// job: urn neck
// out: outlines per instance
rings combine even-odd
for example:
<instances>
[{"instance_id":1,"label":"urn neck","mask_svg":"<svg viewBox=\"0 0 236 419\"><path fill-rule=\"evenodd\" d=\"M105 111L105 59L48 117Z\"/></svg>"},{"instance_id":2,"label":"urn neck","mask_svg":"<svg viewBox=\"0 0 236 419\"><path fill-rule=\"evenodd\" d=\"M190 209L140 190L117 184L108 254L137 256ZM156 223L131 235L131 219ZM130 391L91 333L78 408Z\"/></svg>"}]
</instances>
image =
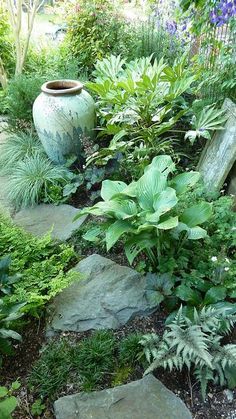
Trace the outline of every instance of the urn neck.
<instances>
[{"instance_id":1,"label":"urn neck","mask_svg":"<svg viewBox=\"0 0 236 419\"><path fill-rule=\"evenodd\" d=\"M74 80L70 80L64 79L66 80L56 80L48 81L42 85L41 90L43 92L53 96L77 94L81 93L82 89L83 89L83 85L81 82Z\"/></svg>"}]
</instances>

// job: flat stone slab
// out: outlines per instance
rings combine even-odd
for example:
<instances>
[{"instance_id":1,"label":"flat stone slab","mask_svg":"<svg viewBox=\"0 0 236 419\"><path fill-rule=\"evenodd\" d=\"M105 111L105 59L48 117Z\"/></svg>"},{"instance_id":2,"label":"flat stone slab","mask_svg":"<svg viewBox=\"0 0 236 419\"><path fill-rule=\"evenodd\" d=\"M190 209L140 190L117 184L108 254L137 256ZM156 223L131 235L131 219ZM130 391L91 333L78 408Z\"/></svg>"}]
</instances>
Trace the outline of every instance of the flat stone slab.
<instances>
[{"instance_id":1,"label":"flat stone slab","mask_svg":"<svg viewBox=\"0 0 236 419\"><path fill-rule=\"evenodd\" d=\"M55 297L53 302L49 309L50 317L47 329L47 335L50 336L59 331L74 331L79 332L94 329L116 329L122 326L135 317L149 315L157 309L147 301L145 293L146 278L134 270L128 267L121 266L106 258L93 254L77 264L75 269L86 278L74 282Z\"/></svg>"},{"instance_id":2,"label":"flat stone slab","mask_svg":"<svg viewBox=\"0 0 236 419\"><path fill-rule=\"evenodd\" d=\"M0 212L4 213L8 215L9 215L13 214L14 210L14 209L9 200L6 190L6 188L8 180L7 176L0 176Z\"/></svg>"},{"instance_id":3,"label":"flat stone slab","mask_svg":"<svg viewBox=\"0 0 236 419\"><path fill-rule=\"evenodd\" d=\"M37 206L30 208L23 209L17 213L14 218L15 223L34 235L41 237L50 231L52 238L61 241L65 241L71 237L72 233L79 228L86 218L86 215L73 222L73 220L76 215L80 210L66 204L56 206L49 204L42 204Z\"/></svg>"},{"instance_id":4,"label":"flat stone slab","mask_svg":"<svg viewBox=\"0 0 236 419\"><path fill-rule=\"evenodd\" d=\"M159 381L153 375L149 375L140 380L132 382L128 384L105 390L88 393L80 393L60 398L54 404L54 408L56 419L191 419L192 417L190 412L182 401L170 391Z\"/></svg>"}]
</instances>

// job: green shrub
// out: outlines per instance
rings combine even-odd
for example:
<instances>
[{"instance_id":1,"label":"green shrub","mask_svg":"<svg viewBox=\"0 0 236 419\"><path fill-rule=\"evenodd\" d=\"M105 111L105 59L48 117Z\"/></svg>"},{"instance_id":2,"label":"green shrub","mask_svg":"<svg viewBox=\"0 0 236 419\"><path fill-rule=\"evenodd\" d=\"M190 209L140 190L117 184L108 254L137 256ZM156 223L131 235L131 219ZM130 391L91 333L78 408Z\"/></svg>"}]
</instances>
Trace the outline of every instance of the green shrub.
<instances>
[{"instance_id":1,"label":"green shrub","mask_svg":"<svg viewBox=\"0 0 236 419\"><path fill-rule=\"evenodd\" d=\"M132 42L133 38L131 29L129 23L124 20L115 10L112 2L105 0L99 0L94 2L93 0L82 0L77 10L70 13L68 21L68 29L63 48L67 48L69 56L77 58L80 71L87 71L91 72L97 59L101 59L109 53L120 54L123 56L129 56L129 50L132 51L134 45Z\"/></svg>"},{"instance_id":2,"label":"green shrub","mask_svg":"<svg viewBox=\"0 0 236 419\"><path fill-rule=\"evenodd\" d=\"M9 22L8 17L9 17L7 11L3 6L4 5L0 4L0 37L1 55L1 59L3 63L5 69L8 75L12 74L14 68L13 47L11 36L11 31Z\"/></svg>"},{"instance_id":3,"label":"green shrub","mask_svg":"<svg viewBox=\"0 0 236 419\"><path fill-rule=\"evenodd\" d=\"M112 56L97 62L94 73L95 81L85 84L97 97L98 114L101 126L98 138L105 139L105 147L95 151L87 160L87 165L96 162L97 166L104 165L110 160L119 158L123 170L134 176L140 176L144 168L155 155L164 153L175 154L183 145L186 149L187 138L192 143L198 137L211 138L210 130L221 129L225 120L222 110L217 110L213 108L203 109L195 115L195 108L192 104L196 90L196 76L187 65L186 56L177 61L170 67L162 59L158 62L151 57L141 58L128 63L120 57Z\"/></svg>"},{"instance_id":4,"label":"green shrub","mask_svg":"<svg viewBox=\"0 0 236 419\"><path fill-rule=\"evenodd\" d=\"M0 257L11 254L12 262L10 269L10 276L20 272L22 276L18 282L14 284L14 292L9 298L10 302L18 302L27 301L27 306L23 309L31 312L32 314L36 314L38 308L43 305L75 279L75 275L69 272L67 272L76 260L76 257L73 248L65 244L55 244L48 235L42 238L33 237L18 226L13 225L11 221L4 216L0 214L0 233L1 237L0 246Z\"/></svg>"},{"instance_id":5,"label":"green shrub","mask_svg":"<svg viewBox=\"0 0 236 419\"><path fill-rule=\"evenodd\" d=\"M234 388L236 384L235 376L236 368L236 345L232 344L222 344L223 336L232 329L236 320L236 316L223 309L223 310L211 308L203 309L198 313L195 309L193 316L190 318L185 315L181 307L174 320L167 326L162 338L155 334L145 335L140 342L144 347L144 351L148 361L152 365L146 370L145 375L159 367L162 367L171 371L175 368L181 371L184 367L189 369L192 368L197 380L201 385L202 396L205 400L206 394L207 386L210 381L219 383L222 386L227 385L231 388Z\"/></svg>"},{"instance_id":6,"label":"green shrub","mask_svg":"<svg viewBox=\"0 0 236 419\"><path fill-rule=\"evenodd\" d=\"M205 223L212 213L211 204L203 200L198 204L183 208L180 203L185 201L185 193L196 184L200 176L199 172L186 172L178 175L168 180L168 176L175 171L175 165L168 155L154 157L152 163L147 166L143 175L139 180L128 185L121 181L104 180L102 184L101 195L103 201L81 211L77 216L77 219L84 214L89 214L106 217L105 222L101 223L101 227L97 226L93 231L89 231L84 235L85 239L96 242L99 236L105 232L105 239L107 250L111 249L122 236L126 257L131 265L135 259L142 251L149 258L150 266L156 272L161 267L163 254L167 248L172 252L178 252L186 240L197 240L206 237L207 233L199 224Z\"/></svg>"}]
</instances>

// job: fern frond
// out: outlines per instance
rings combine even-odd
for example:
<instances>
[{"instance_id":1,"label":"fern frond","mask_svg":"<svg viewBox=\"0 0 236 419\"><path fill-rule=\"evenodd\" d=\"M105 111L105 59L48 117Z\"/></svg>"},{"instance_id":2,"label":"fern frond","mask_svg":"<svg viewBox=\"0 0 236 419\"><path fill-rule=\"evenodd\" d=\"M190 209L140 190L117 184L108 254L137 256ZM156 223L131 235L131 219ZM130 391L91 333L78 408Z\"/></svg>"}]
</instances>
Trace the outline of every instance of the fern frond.
<instances>
[{"instance_id":1,"label":"fern frond","mask_svg":"<svg viewBox=\"0 0 236 419\"><path fill-rule=\"evenodd\" d=\"M207 384L208 386L209 381L213 381L214 380L214 376L213 372L210 368L206 367L196 367L194 370L194 374L197 380L200 384L201 388L201 394L204 401L206 398Z\"/></svg>"}]
</instances>

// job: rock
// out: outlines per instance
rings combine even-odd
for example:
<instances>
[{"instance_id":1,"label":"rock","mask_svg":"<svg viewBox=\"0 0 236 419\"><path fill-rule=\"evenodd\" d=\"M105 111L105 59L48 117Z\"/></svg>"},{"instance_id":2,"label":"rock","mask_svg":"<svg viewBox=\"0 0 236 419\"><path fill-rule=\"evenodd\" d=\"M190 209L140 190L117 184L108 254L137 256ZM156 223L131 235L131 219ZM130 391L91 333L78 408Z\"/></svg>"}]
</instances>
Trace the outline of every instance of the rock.
<instances>
[{"instance_id":1,"label":"rock","mask_svg":"<svg viewBox=\"0 0 236 419\"><path fill-rule=\"evenodd\" d=\"M205 149L204 149L198 165L198 170L202 173L204 184L209 191L220 190L236 159L236 105L229 99L225 99L223 106L227 113L228 117L224 130L220 131L217 131L211 141L207 142Z\"/></svg>"},{"instance_id":2,"label":"rock","mask_svg":"<svg viewBox=\"0 0 236 419\"><path fill-rule=\"evenodd\" d=\"M155 311L156 307L147 302L145 292L146 278L134 270L128 267L121 266L106 258L94 254L79 262L75 269L86 277L80 281L76 281L56 296L51 307L51 319L47 331L48 336L52 335L57 331L85 331L93 329L103 329L108 328L115 329L125 324L130 320L137 316L143 316L148 315Z\"/></svg>"},{"instance_id":3,"label":"rock","mask_svg":"<svg viewBox=\"0 0 236 419\"><path fill-rule=\"evenodd\" d=\"M191 419L191 413L180 399L170 391L159 381L153 375L149 375L140 380L105 390L88 393L80 393L60 398L54 403L54 407L56 419Z\"/></svg>"},{"instance_id":4,"label":"rock","mask_svg":"<svg viewBox=\"0 0 236 419\"><path fill-rule=\"evenodd\" d=\"M51 237L60 241L64 241L70 238L73 232L78 229L85 220L86 216L84 216L73 222L74 217L79 211L79 210L69 205L64 204L56 206L47 204L43 204L30 208L23 209L17 213L14 218L14 222L22 227L27 231L33 234L33 235L41 237L51 230Z\"/></svg>"}]
</instances>

